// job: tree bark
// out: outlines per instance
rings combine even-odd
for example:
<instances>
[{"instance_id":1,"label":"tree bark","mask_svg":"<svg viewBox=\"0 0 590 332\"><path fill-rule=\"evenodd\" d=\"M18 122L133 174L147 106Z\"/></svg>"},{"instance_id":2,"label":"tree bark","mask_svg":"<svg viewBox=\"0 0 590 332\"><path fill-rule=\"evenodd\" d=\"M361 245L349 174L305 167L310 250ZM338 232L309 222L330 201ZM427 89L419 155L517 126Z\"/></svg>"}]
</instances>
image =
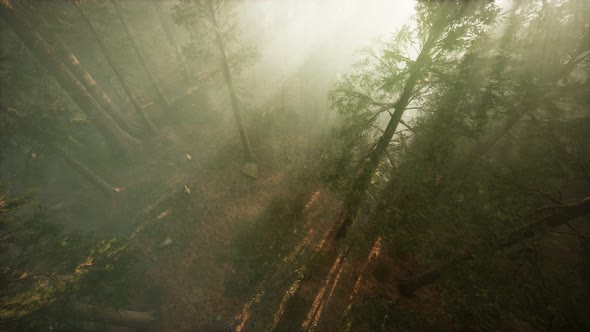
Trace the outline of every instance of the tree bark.
<instances>
[{"instance_id":1,"label":"tree bark","mask_svg":"<svg viewBox=\"0 0 590 332\"><path fill-rule=\"evenodd\" d=\"M145 125L152 134L157 133L157 129L137 98L127 80L122 73L118 65L116 65L106 46L105 42L94 27L77 0L75 0L74 4L86 24L97 42L106 59L122 86L131 103Z\"/></svg>"},{"instance_id":2,"label":"tree bark","mask_svg":"<svg viewBox=\"0 0 590 332\"><path fill-rule=\"evenodd\" d=\"M120 111L113 103L111 99L97 83L81 63L76 56L60 37L53 33L48 29L43 29L43 34L47 37L49 42L57 48L67 67L83 85L91 95L98 103L113 119L121 128L129 133L136 135L140 132L137 127L137 125L133 125L130 121L123 116ZM45 21L41 17L41 21Z\"/></svg>"},{"instance_id":3,"label":"tree bark","mask_svg":"<svg viewBox=\"0 0 590 332\"><path fill-rule=\"evenodd\" d=\"M124 18L121 9L117 0L110 0L124 29L139 60L139 62L149 81L155 93L158 104L166 111L172 111L171 106L169 102L165 96L160 86L155 79L152 74L148 67L144 57L143 56L132 33L130 28Z\"/></svg>"},{"instance_id":4,"label":"tree bark","mask_svg":"<svg viewBox=\"0 0 590 332\"><path fill-rule=\"evenodd\" d=\"M221 58L222 71L230 94L232 109L238 128L245 156L248 162L255 162L255 157L251 148L251 147L246 129L243 123L239 102L235 89L232 76L231 74L227 52L217 19L216 13L211 0L205 0L214 29L216 42Z\"/></svg>"},{"instance_id":5,"label":"tree bark","mask_svg":"<svg viewBox=\"0 0 590 332\"><path fill-rule=\"evenodd\" d=\"M443 273L462 264L475 258L483 258L503 249L510 247L532 237L544 229L563 225L576 218L589 215L590 213L590 196L576 203L559 205L540 209L537 214L547 211L551 211L551 213L547 214L536 221L515 230L500 239L491 242L471 252L460 255L456 257L447 263L434 270L429 271L411 279L401 280L397 283L401 295L410 296L417 290L438 280Z\"/></svg>"},{"instance_id":6,"label":"tree bark","mask_svg":"<svg viewBox=\"0 0 590 332\"><path fill-rule=\"evenodd\" d=\"M22 20L15 11L12 1L8 0L2 0L0 3L0 15L9 24L24 43L48 70L57 81L97 128L108 143L115 149L119 151L127 151L134 145L138 144L138 141L120 128L110 115L107 114L63 62L58 60L54 51L41 36L39 32L33 31L29 24Z\"/></svg>"}]
</instances>

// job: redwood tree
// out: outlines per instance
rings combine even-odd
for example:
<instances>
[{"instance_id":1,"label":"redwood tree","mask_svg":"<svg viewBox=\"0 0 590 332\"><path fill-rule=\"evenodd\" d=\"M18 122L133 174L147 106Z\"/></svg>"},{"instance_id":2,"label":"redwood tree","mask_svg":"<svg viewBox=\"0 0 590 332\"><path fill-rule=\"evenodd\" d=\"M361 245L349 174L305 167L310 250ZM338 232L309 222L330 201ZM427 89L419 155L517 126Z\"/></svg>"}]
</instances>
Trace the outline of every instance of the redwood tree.
<instances>
[{"instance_id":1,"label":"redwood tree","mask_svg":"<svg viewBox=\"0 0 590 332\"><path fill-rule=\"evenodd\" d=\"M4 20L8 23L23 42L47 69L72 99L86 115L91 122L95 125L102 135L113 148L119 151L127 151L139 142L118 126L111 116L106 112L60 58L54 48L43 38L41 33L33 29L29 23L22 19L16 9L13 1L6 0L1 2L0 7L0 14Z\"/></svg>"},{"instance_id":2,"label":"redwood tree","mask_svg":"<svg viewBox=\"0 0 590 332\"><path fill-rule=\"evenodd\" d=\"M372 178L385 154L390 143L395 134L405 112L414 100L418 102L428 94L431 89L436 89L436 83L443 80L445 73L456 65L460 54L485 30L494 19L497 9L493 3L483 2L462 2L442 1L417 3L417 28L404 27L389 43L381 44L380 54L370 53L357 67L357 72L346 76L338 85L332 94L333 107L339 112L350 119L348 123L354 126L353 130L365 134L375 127L382 113L389 113L387 124L367 157L361 161L358 173L347 193L343 204L344 220L337 233L337 238L343 238L352 224L364 199ZM419 52L414 58L409 50L414 40L419 40Z\"/></svg>"},{"instance_id":3,"label":"redwood tree","mask_svg":"<svg viewBox=\"0 0 590 332\"><path fill-rule=\"evenodd\" d=\"M208 52L214 51L218 57L223 79L228 89L232 110L238 129L246 162L255 163L255 157L251 147L246 127L243 120L241 106L235 84L236 75L246 66L251 64L257 57L256 51L249 47L238 48L235 41L238 37L238 27L233 17L233 11L237 2L233 0L200 0L196 1L182 0L175 8L175 18L176 22L187 29L191 36L191 43L188 49L200 50L204 49Z\"/></svg>"}]
</instances>

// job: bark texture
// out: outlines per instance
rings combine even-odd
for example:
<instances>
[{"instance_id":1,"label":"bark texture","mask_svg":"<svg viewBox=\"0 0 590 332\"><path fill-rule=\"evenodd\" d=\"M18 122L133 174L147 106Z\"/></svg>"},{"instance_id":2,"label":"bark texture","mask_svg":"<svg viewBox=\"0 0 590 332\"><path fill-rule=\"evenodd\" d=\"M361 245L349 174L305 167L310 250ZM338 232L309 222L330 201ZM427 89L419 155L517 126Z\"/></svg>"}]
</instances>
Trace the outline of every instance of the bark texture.
<instances>
[{"instance_id":1,"label":"bark texture","mask_svg":"<svg viewBox=\"0 0 590 332\"><path fill-rule=\"evenodd\" d=\"M122 151L128 151L135 145L139 143L136 139L120 128L110 115L106 113L83 85L68 68L57 56L55 51L46 41L38 31L33 30L27 22L20 18L14 7L13 1L7 0L0 0L0 15L13 29L23 42L47 69L60 85L97 128L105 139L115 150Z\"/></svg>"},{"instance_id":2,"label":"bark texture","mask_svg":"<svg viewBox=\"0 0 590 332\"><path fill-rule=\"evenodd\" d=\"M120 83L134 108L137 113L141 118L144 124L152 134L157 133L157 129L139 101L136 96L127 80L123 74L120 68L114 61L103 39L93 25L83 10L77 0L74 3L84 21L88 27L106 59Z\"/></svg>"},{"instance_id":3,"label":"bark texture","mask_svg":"<svg viewBox=\"0 0 590 332\"><path fill-rule=\"evenodd\" d=\"M430 53L442 31L442 27L433 28L433 29L423 46L412 68L401 95L392 107L394 111L390 119L384 132L369 156L366 160L346 197L344 202L345 214L344 220L336 234L336 238L340 239L344 238L357 215L360 207L366 196L366 192L369 187L372 178L379 164L383 158L390 143L399 125L403 115L414 93L415 86L422 75L423 68L430 60Z\"/></svg>"},{"instance_id":4,"label":"bark texture","mask_svg":"<svg viewBox=\"0 0 590 332\"><path fill-rule=\"evenodd\" d=\"M110 197L119 192L119 189L110 184L76 158L71 155L67 152L55 142L57 136L45 129L37 126L31 123L16 110L0 103L0 113L7 115L13 125L23 129L26 132L34 133L32 139L36 139L47 145L55 154L61 158L76 171L108 197Z\"/></svg>"}]
</instances>

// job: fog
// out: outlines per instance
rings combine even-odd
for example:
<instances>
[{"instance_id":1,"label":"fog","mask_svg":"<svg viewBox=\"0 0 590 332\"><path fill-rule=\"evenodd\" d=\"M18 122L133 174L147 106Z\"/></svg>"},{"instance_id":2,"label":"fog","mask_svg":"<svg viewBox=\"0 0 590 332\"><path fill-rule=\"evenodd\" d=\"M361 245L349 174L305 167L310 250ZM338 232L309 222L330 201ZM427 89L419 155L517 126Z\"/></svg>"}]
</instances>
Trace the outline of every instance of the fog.
<instances>
[{"instance_id":1,"label":"fog","mask_svg":"<svg viewBox=\"0 0 590 332\"><path fill-rule=\"evenodd\" d=\"M0 0L0 331L538 331L590 331L590 223L590 1L566 0L427 1L423 0Z\"/></svg>"},{"instance_id":2,"label":"fog","mask_svg":"<svg viewBox=\"0 0 590 332\"><path fill-rule=\"evenodd\" d=\"M330 86L355 60L355 56L361 48L369 46L371 41L383 35L391 34L403 25L409 23L409 19L413 12L414 1L394 1L380 0L361 2L353 0L337 1L313 1L281 2L268 0L245 3L240 9L240 15L243 19L243 27L246 40L257 46L261 56L259 61L245 77L252 75L252 83L257 89L257 102L265 100L277 92L277 87L281 87L286 82L293 84L319 86L321 90L317 91L319 95L325 95Z\"/></svg>"}]
</instances>

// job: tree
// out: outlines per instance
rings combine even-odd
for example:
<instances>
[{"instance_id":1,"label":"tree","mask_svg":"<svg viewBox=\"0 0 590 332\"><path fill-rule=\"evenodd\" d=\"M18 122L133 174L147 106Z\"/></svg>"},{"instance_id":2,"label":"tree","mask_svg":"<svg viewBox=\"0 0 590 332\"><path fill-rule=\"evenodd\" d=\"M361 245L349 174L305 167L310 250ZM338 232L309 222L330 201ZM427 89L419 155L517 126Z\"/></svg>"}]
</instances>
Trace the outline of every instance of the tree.
<instances>
[{"instance_id":1,"label":"tree","mask_svg":"<svg viewBox=\"0 0 590 332\"><path fill-rule=\"evenodd\" d=\"M241 108L235 84L235 75L254 60L256 56L255 51L249 47L231 51L228 47L236 42L238 27L232 20L233 10L237 2L232 0L182 0L174 9L176 22L187 29L191 35L192 41L191 48L196 51L211 52L211 48L215 49L220 63L223 79L227 87L230 98L233 115L237 124L244 154L247 162L254 163L255 157L251 147L246 127L243 121Z\"/></svg>"},{"instance_id":2,"label":"tree","mask_svg":"<svg viewBox=\"0 0 590 332\"><path fill-rule=\"evenodd\" d=\"M74 4L94 38L97 42L105 57L123 88L134 108L143 121L145 125L152 133L156 133L157 129L137 98L130 85L119 67L114 61L103 39L96 30L87 16L84 12L79 2L75 0Z\"/></svg>"},{"instance_id":3,"label":"tree","mask_svg":"<svg viewBox=\"0 0 590 332\"><path fill-rule=\"evenodd\" d=\"M64 140L59 138L49 130L40 126L38 121L33 120L29 117L25 116L15 109L0 103L0 115L4 116L4 119L10 123L11 131L18 134L12 136L26 136L25 139L40 145L44 145L52 151L82 176L86 179L109 198L121 190L113 186L99 176L83 163L74 157L61 146Z\"/></svg>"},{"instance_id":4,"label":"tree","mask_svg":"<svg viewBox=\"0 0 590 332\"><path fill-rule=\"evenodd\" d=\"M541 215L533 217L535 220L524 226L510 232L502 237L488 243L483 244L479 247L465 254L459 255L437 269L427 272L413 278L399 281L398 285L401 295L410 296L418 289L432 283L440 278L441 274L462 264L475 258L484 259L488 256L533 237L534 235L547 229L565 224L577 218L584 217L590 215L590 197L586 197L578 202L566 204L566 203L543 208L537 212Z\"/></svg>"},{"instance_id":5,"label":"tree","mask_svg":"<svg viewBox=\"0 0 590 332\"><path fill-rule=\"evenodd\" d=\"M47 210L39 206L29 197L13 197L0 188L0 254L4 262L0 274L0 315L3 329L14 330L44 330L49 325L61 330L59 319L78 319L139 328L144 328L153 324L156 319L152 313L105 308L93 305L83 304L76 301L89 296L82 290L87 287L96 289L96 282L88 277L97 271L113 269L113 264L123 257L126 246L125 241L100 241L95 245L89 244L89 239L72 232L67 233L47 220L51 217Z\"/></svg>"},{"instance_id":6,"label":"tree","mask_svg":"<svg viewBox=\"0 0 590 332\"><path fill-rule=\"evenodd\" d=\"M118 18L123 27L125 32L138 59L140 64L150 83L156 96L157 101L161 108L165 110L170 111L172 108L168 100L164 94L160 86L155 79L147 65L147 63L139 48L131 30L123 16L121 8L117 0L111 0L111 3L115 9Z\"/></svg>"},{"instance_id":7,"label":"tree","mask_svg":"<svg viewBox=\"0 0 590 332\"><path fill-rule=\"evenodd\" d=\"M392 41L381 46L380 54L371 53L357 65L357 72L346 76L338 85L332 94L333 107L346 117L350 117L349 123L354 123L357 132L368 133L375 124L381 114L393 110L385 128L367 158L363 160L355 179L344 200L344 220L337 233L337 238L343 238L352 224L375 172L384 156L404 113L413 101L426 97L430 90L436 88L435 82L444 80L444 74L457 64L460 54L493 22L497 9L494 4L485 2L457 3L450 1L422 2L417 5L417 29L403 28ZM420 41L420 49L414 60L409 49L414 38Z\"/></svg>"},{"instance_id":8,"label":"tree","mask_svg":"<svg viewBox=\"0 0 590 332\"><path fill-rule=\"evenodd\" d=\"M577 300L587 295L578 277L588 266L584 217L588 216L589 198L576 203L568 203L588 196L588 131L587 92L590 48L586 19L590 6L574 1L551 2L522 2L511 12L507 23L498 27L467 66L467 59L451 78L454 83L438 89L421 104L421 114L411 122L416 133L405 148L393 147L396 163L377 208L368 215L393 252L415 257L418 265L435 266L422 268L415 278L403 279L398 283L400 292L408 295L419 288L440 280L439 286L446 299L455 306L457 319L472 316L473 327L492 317L500 317L516 306L526 315L538 315L539 329L551 326L554 315L567 316L569 330L588 326L588 319L577 317ZM544 268L556 254L576 261L575 266L564 264L550 273ZM580 295L570 301L554 295L566 289ZM564 304L568 307L545 315L538 311L539 305L556 308ZM580 250L562 254L558 242ZM547 196L554 204L545 207ZM469 81L469 72L473 72L475 80ZM444 313L452 313L449 304ZM460 103L453 102L458 95Z\"/></svg>"},{"instance_id":9,"label":"tree","mask_svg":"<svg viewBox=\"0 0 590 332\"><path fill-rule=\"evenodd\" d=\"M129 133L138 134L139 132L137 126L124 116L114 104L111 99L96 82L92 76L81 63L77 57L61 38L57 34L53 32L47 21L31 7L26 13L36 21L37 29L43 33L43 35L49 44L56 49L56 51L64 62L67 67L83 85L90 94L99 104L115 121L122 129Z\"/></svg>"},{"instance_id":10,"label":"tree","mask_svg":"<svg viewBox=\"0 0 590 332\"><path fill-rule=\"evenodd\" d=\"M176 38L170 22L168 16L164 14L168 9L164 7L162 1L153 1L154 8L157 15L162 30L165 34L168 41L174 50L179 71L182 76L187 83L190 77L189 70L185 58L179 45Z\"/></svg>"},{"instance_id":11,"label":"tree","mask_svg":"<svg viewBox=\"0 0 590 332\"><path fill-rule=\"evenodd\" d=\"M118 151L127 151L139 142L120 128L110 115L106 113L83 85L67 67L57 56L55 51L47 42L40 33L32 29L30 25L20 18L11 1L3 1L0 7L0 14L31 51L46 67L72 99L87 116L96 127L111 146Z\"/></svg>"}]
</instances>

